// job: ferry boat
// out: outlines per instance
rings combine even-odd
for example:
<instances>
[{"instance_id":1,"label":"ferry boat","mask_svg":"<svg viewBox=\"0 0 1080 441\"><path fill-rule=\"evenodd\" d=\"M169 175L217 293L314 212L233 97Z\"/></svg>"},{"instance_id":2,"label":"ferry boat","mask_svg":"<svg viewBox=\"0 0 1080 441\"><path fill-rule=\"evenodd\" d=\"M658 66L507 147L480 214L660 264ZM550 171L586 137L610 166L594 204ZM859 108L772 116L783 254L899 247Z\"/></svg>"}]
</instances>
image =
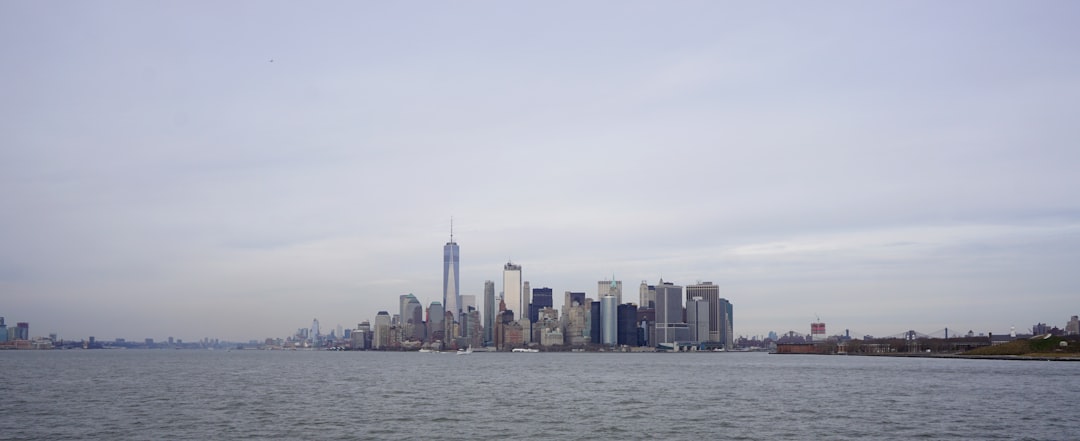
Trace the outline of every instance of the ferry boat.
<instances>
[{"instance_id":1,"label":"ferry boat","mask_svg":"<svg viewBox=\"0 0 1080 441\"><path fill-rule=\"evenodd\" d=\"M513 352L532 353L536 353L541 352L537 349L525 348L515 348L511 350Z\"/></svg>"}]
</instances>

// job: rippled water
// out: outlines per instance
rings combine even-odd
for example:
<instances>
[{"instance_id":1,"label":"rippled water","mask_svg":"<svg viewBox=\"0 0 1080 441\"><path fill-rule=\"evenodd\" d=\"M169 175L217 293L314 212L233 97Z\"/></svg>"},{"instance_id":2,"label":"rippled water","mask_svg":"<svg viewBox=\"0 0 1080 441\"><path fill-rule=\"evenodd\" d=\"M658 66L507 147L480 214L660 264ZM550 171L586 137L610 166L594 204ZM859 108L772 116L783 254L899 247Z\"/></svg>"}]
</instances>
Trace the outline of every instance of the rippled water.
<instances>
[{"instance_id":1,"label":"rippled water","mask_svg":"<svg viewBox=\"0 0 1080 441\"><path fill-rule=\"evenodd\" d=\"M1060 439L1079 439L1080 363L778 355L755 353L696 354L476 353L471 355L359 352L318 352L78 350L74 351L0 351L0 439L480 439Z\"/></svg>"}]
</instances>

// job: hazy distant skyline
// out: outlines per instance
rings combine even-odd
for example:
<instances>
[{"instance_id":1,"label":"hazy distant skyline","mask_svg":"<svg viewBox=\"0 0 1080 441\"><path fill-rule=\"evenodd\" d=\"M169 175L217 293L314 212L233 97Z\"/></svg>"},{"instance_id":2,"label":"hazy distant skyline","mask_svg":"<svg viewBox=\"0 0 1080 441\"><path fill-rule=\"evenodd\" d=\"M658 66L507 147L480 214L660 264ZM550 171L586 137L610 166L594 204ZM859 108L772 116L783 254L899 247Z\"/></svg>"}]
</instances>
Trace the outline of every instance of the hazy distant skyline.
<instances>
[{"instance_id":1,"label":"hazy distant skyline","mask_svg":"<svg viewBox=\"0 0 1080 441\"><path fill-rule=\"evenodd\" d=\"M891 335L908 329L1005 332L1043 322L1059 326L1080 311L1080 197L1077 103L1080 99L1080 6L1073 2L734 3L690 2L394 3L182 2L0 3L0 317L30 323L32 336L57 332L64 339L163 338L243 340L285 336L317 318L328 329L374 319L378 310L396 311L399 294L414 293L424 306L441 299L442 255L451 216L460 253L460 294L481 295L485 279L501 290L502 266L509 259L523 266L523 279L555 291L587 291L612 275L624 282L624 300L635 301L638 283L713 281L734 307L735 336L802 331L819 315L833 333Z\"/></svg>"}]
</instances>

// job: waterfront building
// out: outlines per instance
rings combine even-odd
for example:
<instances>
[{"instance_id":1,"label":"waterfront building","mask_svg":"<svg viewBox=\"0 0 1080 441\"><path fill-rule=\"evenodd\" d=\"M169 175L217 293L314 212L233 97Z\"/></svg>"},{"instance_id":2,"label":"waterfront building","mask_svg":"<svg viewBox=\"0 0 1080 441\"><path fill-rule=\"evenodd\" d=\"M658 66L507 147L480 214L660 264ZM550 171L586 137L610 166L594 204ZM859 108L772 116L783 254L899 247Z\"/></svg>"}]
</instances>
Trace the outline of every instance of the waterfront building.
<instances>
[{"instance_id":1,"label":"waterfront building","mask_svg":"<svg viewBox=\"0 0 1080 441\"><path fill-rule=\"evenodd\" d=\"M527 314L527 308L523 308L523 305L527 305L527 302L522 303L522 267L511 262L504 265L503 280L503 300L506 306L505 309L513 312L515 316L520 317Z\"/></svg>"},{"instance_id":2,"label":"waterfront building","mask_svg":"<svg viewBox=\"0 0 1080 441\"><path fill-rule=\"evenodd\" d=\"M572 298L563 307L563 335L566 340L566 345L577 346L581 346L589 343L589 325L590 305L585 303L585 298L584 293L573 293L567 292L567 298ZM581 294L580 298L574 294Z\"/></svg>"},{"instance_id":3,"label":"waterfront building","mask_svg":"<svg viewBox=\"0 0 1080 441\"><path fill-rule=\"evenodd\" d=\"M490 280L484 281L483 308L483 345L493 344L494 340L493 335L495 319L496 307L494 292L494 282Z\"/></svg>"},{"instance_id":4,"label":"waterfront building","mask_svg":"<svg viewBox=\"0 0 1080 441\"><path fill-rule=\"evenodd\" d=\"M636 305L630 303L617 306L617 327L618 331L617 344L621 346L631 346L633 347L640 346L640 331L636 323L638 309Z\"/></svg>"},{"instance_id":5,"label":"waterfront building","mask_svg":"<svg viewBox=\"0 0 1080 441\"><path fill-rule=\"evenodd\" d=\"M646 281L643 280L639 288L639 309L643 309L646 308L651 309L655 308L656 291L654 285L648 285Z\"/></svg>"},{"instance_id":6,"label":"waterfront building","mask_svg":"<svg viewBox=\"0 0 1080 441\"><path fill-rule=\"evenodd\" d=\"M18 322L16 326L15 331L14 340L29 340L29 326L28 322Z\"/></svg>"},{"instance_id":7,"label":"waterfront building","mask_svg":"<svg viewBox=\"0 0 1080 441\"><path fill-rule=\"evenodd\" d=\"M562 345L564 344L564 335L560 329L556 327L556 328L545 329L541 335L540 342L541 345L546 347Z\"/></svg>"},{"instance_id":8,"label":"waterfront building","mask_svg":"<svg viewBox=\"0 0 1080 441\"><path fill-rule=\"evenodd\" d=\"M8 329L5 323L4 317L0 317L0 342L5 342L9 340L8 335Z\"/></svg>"},{"instance_id":9,"label":"waterfront building","mask_svg":"<svg viewBox=\"0 0 1080 441\"><path fill-rule=\"evenodd\" d=\"M710 316L710 302L700 297L695 297L688 300L686 306L686 318L690 334L690 340L695 342L710 341L715 341L710 338L710 329L711 325Z\"/></svg>"},{"instance_id":10,"label":"waterfront building","mask_svg":"<svg viewBox=\"0 0 1080 441\"><path fill-rule=\"evenodd\" d=\"M592 301L590 308L590 321L589 325L590 331L590 343L595 344L601 344L602 329L601 312L601 305L599 301Z\"/></svg>"},{"instance_id":11,"label":"waterfront building","mask_svg":"<svg viewBox=\"0 0 1080 441\"><path fill-rule=\"evenodd\" d=\"M474 308L470 308L466 314L466 324L465 328L464 345L469 346L479 347L483 346L483 329L481 325L481 318L480 311Z\"/></svg>"},{"instance_id":12,"label":"waterfront building","mask_svg":"<svg viewBox=\"0 0 1080 441\"><path fill-rule=\"evenodd\" d=\"M1066 330L1066 335L1080 335L1080 316L1075 315L1067 322L1065 332ZM2 318L0 318L0 325L2 325Z\"/></svg>"},{"instance_id":13,"label":"waterfront building","mask_svg":"<svg viewBox=\"0 0 1080 441\"><path fill-rule=\"evenodd\" d=\"M656 286L656 340L655 344L670 344L679 341L689 341L689 330L687 325L683 320L682 296L683 292L682 287L662 280Z\"/></svg>"},{"instance_id":14,"label":"waterfront building","mask_svg":"<svg viewBox=\"0 0 1080 441\"><path fill-rule=\"evenodd\" d=\"M719 305L721 313L720 319L721 323L721 333L720 338L725 348L730 349L734 348L733 317L733 307L731 303L723 298L719 298Z\"/></svg>"},{"instance_id":15,"label":"waterfront building","mask_svg":"<svg viewBox=\"0 0 1080 441\"><path fill-rule=\"evenodd\" d=\"M617 304L622 304L622 282L614 280L614 275L612 280L604 280L598 281L598 287L597 294L599 299L606 295L612 295L616 298Z\"/></svg>"},{"instance_id":16,"label":"waterfront building","mask_svg":"<svg viewBox=\"0 0 1080 441\"><path fill-rule=\"evenodd\" d=\"M445 345L451 345L456 343L457 339L460 335L458 324L454 319L454 313L445 310L443 323L444 325L443 341Z\"/></svg>"},{"instance_id":17,"label":"waterfront building","mask_svg":"<svg viewBox=\"0 0 1080 441\"><path fill-rule=\"evenodd\" d=\"M442 302L435 301L430 304L427 311L427 321L426 325L427 329L427 338L428 342L441 341L445 338L444 322L445 318L445 312L441 303Z\"/></svg>"},{"instance_id":18,"label":"waterfront building","mask_svg":"<svg viewBox=\"0 0 1080 441\"><path fill-rule=\"evenodd\" d=\"M532 289L532 296L529 311L529 319L534 322L539 320L538 315L539 311L545 308L553 308L553 298L552 289L547 287L540 288Z\"/></svg>"},{"instance_id":19,"label":"waterfront building","mask_svg":"<svg viewBox=\"0 0 1080 441\"><path fill-rule=\"evenodd\" d=\"M460 305L462 313L467 313L469 310L469 308L479 310L477 303L476 295L460 295Z\"/></svg>"},{"instance_id":20,"label":"waterfront building","mask_svg":"<svg viewBox=\"0 0 1080 441\"><path fill-rule=\"evenodd\" d=\"M444 310L452 313L455 318L463 309L461 303L459 284L459 248L453 237L452 220L451 223L450 241L444 245L443 276L443 300Z\"/></svg>"},{"instance_id":21,"label":"waterfront building","mask_svg":"<svg viewBox=\"0 0 1080 441\"><path fill-rule=\"evenodd\" d=\"M811 341L826 341L826 332L825 323L821 322L815 322L811 324L811 330L810 337Z\"/></svg>"},{"instance_id":22,"label":"waterfront building","mask_svg":"<svg viewBox=\"0 0 1080 441\"><path fill-rule=\"evenodd\" d=\"M640 345L654 347L656 346L655 326L656 320L655 308L639 308L637 311L637 322L641 338Z\"/></svg>"},{"instance_id":23,"label":"waterfront building","mask_svg":"<svg viewBox=\"0 0 1080 441\"><path fill-rule=\"evenodd\" d=\"M549 333L554 330L558 330L560 339L558 343L559 345L563 344L562 339L562 333L560 324L558 311L550 307L545 307L537 311L537 321L532 323L532 341L543 343L544 335Z\"/></svg>"},{"instance_id":24,"label":"waterfront building","mask_svg":"<svg viewBox=\"0 0 1080 441\"><path fill-rule=\"evenodd\" d=\"M613 295L604 295L601 299L601 320L602 324L601 333L601 340L604 345L609 346L615 346L618 342L618 333L617 298Z\"/></svg>"},{"instance_id":25,"label":"waterfront building","mask_svg":"<svg viewBox=\"0 0 1080 441\"><path fill-rule=\"evenodd\" d=\"M516 312L519 318L519 319L526 318L531 318L529 311L529 306L532 304L531 295L530 281L524 281L522 287L522 295L521 303L522 309L520 312Z\"/></svg>"},{"instance_id":26,"label":"waterfront building","mask_svg":"<svg viewBox=\"0 0 1080 441\"><path fill-rule=\"evenodd\" d=\"M722 333L723 323L721 316L723 313L720 304L719 287L711 282L707 281L700 283L686 286L685 291L685 299L687 302L687 322L690 323L690 301L695 298L700 298L706 301L708 306L708 316L701 322L707 322L709 327L706 333L695 333L692 329L691 334L696 336L694 341L720 342Z\"/></svg>"},{"instance_id":27,"label":"waterfront building","mask_svg":"<svg viewBox=\"0 0 1080 441\"><path fill-rule=\"evenodd\" d=\"M386 349L389 345L391 341L390 334L391 317L387 311L379 311L376 316L373 343L373 349Z\"/></svg>"},{"instance_id":28,"label":"waterfront building","mask_svg":"<svg viewBox=\"0 0 1080 441\"><path fill-rule=\"evenodd\" d=\"M403 340L410 340L423 341L425 338L425 326L423 318L423 308L418 299L411 294L408 294L403 305L401 315L401 324L404 331L404 336Z\"/></svg>"},{"instance_id":29,"label":"waterfront building","mask_svg":"<svg viewBox=\"0 0 1080 441\"><path fill-rule=\"evenodd\" d=\"M571 307L575 305L585 305L586 293L582 292L577 292L565 291L564 296L564 301L563 308Z\"/></svg>"}]
</instances>

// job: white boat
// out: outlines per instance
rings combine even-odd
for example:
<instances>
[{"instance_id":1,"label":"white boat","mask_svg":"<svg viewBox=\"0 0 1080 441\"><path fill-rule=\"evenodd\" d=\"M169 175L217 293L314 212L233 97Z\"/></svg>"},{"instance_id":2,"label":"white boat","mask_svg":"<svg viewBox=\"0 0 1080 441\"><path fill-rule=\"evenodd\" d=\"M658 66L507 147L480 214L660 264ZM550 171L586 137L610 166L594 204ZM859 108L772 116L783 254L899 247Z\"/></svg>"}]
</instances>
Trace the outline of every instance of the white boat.
<instances>
[{"instance_id":1,"label":"white boat","mask_svg":"<svg viewBox=\"0 0 1080 441\"><path fill-rule=\"evenodd\" d=\"M468 355L473 353L472 346L470 345L464 350L459 349L457 352L458 355Z\"/></svg>"},{"instance_id":2,"label":"white boat","mask_svg":"<svg viewBox=\"0 0 1080 441\"><path fill-rule=\"evenodd\" d=\"M532 353L536 353L541 352L537 349L525 348L515 348L511 350L513 352Z\"/></svg>"}]
</instances>

